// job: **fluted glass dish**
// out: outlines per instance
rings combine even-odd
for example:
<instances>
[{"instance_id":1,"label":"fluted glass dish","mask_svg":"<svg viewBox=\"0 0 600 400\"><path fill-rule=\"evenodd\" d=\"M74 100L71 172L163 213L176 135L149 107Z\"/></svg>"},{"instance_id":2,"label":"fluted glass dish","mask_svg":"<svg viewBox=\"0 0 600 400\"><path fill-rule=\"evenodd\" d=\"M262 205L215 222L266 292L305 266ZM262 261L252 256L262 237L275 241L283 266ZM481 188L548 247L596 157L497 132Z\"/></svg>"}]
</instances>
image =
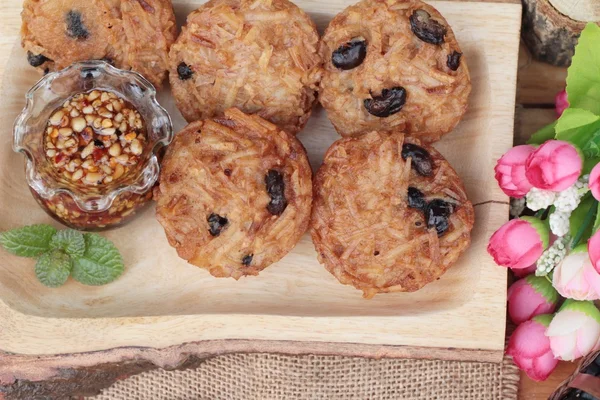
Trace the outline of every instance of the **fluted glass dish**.
<instances>
[{"instance_id":1,"label":"fluted glass dish","mask_svg":"<svg viewBox=\"0 0 600 400\"><path fill-rule=\"evenodd\" d=\"M156 99L156 91L152 84L136 72L119 70L102 61L88 61L75 64L61 71L47 74L26 93L26 106L15 122L13 132L13 150L26 156L26 179L32 193L40 205L53 217L65 225L82 230L100 230L121 225L131 219L152 197L152 190L158 179L160 167L159 162L161 149L171 143L173 136L172 122L169 115ZM126 177L107 184L92 186L77 185L56 171L45 154L44 145L45 129L50 117L66 100L79 93L95 90L112 92L131 104L139 113L144 121L147 132L147 140L139 162Z\"/></svg>"}]
</instances>

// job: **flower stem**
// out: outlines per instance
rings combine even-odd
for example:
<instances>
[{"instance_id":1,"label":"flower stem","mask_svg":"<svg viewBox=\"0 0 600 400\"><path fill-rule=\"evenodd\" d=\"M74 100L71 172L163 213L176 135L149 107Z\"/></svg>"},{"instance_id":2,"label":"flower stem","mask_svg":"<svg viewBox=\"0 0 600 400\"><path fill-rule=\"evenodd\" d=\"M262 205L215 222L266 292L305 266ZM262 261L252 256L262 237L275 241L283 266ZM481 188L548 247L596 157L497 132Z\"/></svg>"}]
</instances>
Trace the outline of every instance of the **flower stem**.
<instances>
[{"instance_id":1,"label":"flower stem","mask_svg":"<svg viewBox=\"0 0 600 400\"><path fill-rule=\"evenodd\" d=\"M579 243L585 232L594 219L595 217L595 213L597 210L598 205L598 201L594 201L591 206L587 213L581 226L574 237L572 243L571 248L575 248Z\"/></svg>"},{"instance_id":2,"label":"flower stem","mask_svg":"<svg viewBox=\"0 0 600 400\"><path fill-rule=\"evenodd\" d=\"M537 218L541 218L547 210L545 209L540 209L542 210L538 210L535 214L536 219Z\"/></svg>"}]
</instances>

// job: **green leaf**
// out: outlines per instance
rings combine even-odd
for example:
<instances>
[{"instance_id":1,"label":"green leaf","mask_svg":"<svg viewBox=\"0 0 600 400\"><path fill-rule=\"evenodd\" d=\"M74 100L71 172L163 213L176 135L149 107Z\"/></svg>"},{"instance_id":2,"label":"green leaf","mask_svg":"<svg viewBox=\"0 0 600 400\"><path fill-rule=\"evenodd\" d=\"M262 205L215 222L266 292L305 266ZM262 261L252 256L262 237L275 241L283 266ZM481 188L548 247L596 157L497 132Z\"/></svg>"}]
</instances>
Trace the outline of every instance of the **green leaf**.
<instances>
[{"instance_id":1,"label":"green leaf","mask_svg":"<svg viewBox=\"0 0 600 400\"><path fill-rule=\"evenodd\" d=\"M600 51L598 51L598 43L600 43L600 27L594 23L588 23L581 34L573 56L571 65L568 70L567 83L567 91L570 107L585 109L592 112L597 115L600 115Z\"/></svg>"},{"instance_id":2,"label":"green leaf","mask_svg":"<svg viewBox=\"0 0 600 400\"><path fill-rule=\"evenodd\" d=\"M0 244L8 251L20 257L37 257L46 252L50 249L50 242L56 231L54 227L47 225L35 225L27 226L0 233Z\"/></svg>"},{"instance_id":3,"label":"green leaf","mask_svg":"<svg viewBox=\"0 0 600 400\"><path fill-rule=\"evenodd\" d=\"M562 306L560 307L559 312L567 310L576 311L581 312L593 318L600 323L600 312L597 308L592 301L578 301L570 299L566 299Z\"/></svg>"},{"instance_id":4,"label":"green leaf","mask_svg":"<svg viewBox=\"0 0 600 400\"><path fill-rule=\"evenodd\" d=\"M35 267L35 272L38 279L41 283L48 287L55 288L63 285L67 280L70 274L72 266L71 258L66 254L59 250L53 250L42 255L38 260Z\"/></svg>"},{"instance_id":5,"label":"green leaf","mask_svg":"<svg viewBox=\"0 0 600 400\"><path fill-rule=\"evenodd\" d=\"M98 286L110 283L119 277L124 271L124 263L121 255L118 250L112 242L96 234L85 234L84 236L86 247L84 255L74 259L72 274L74 279L83 284L93 286Z\"/></svg>"},{"instance_id":6,"label":"green leaf","mask_svg":"<svg viewBox=\"0 0 600 400\"><path fill-rule=\"evenodd\" d=\"M530 138L527 143L533 145L540 145L549 140L554 139L556 134L555 129L558 121L554 121L554 122L542 128L533 134Z\"/></svg>"},{"instance_id":7,"label":"green leaf","mask_svg":"<svg viewBox=\"0 0 600 400\"><path fill-rule=\"evenodd\" d=\"M600 120L588 124L570 129L564 130L556 134L556 139L570 142L574 144L581 149L585 149L589 142L595 138L596 136L600 134ZM593 149L594 148L590 147L591 152L591 156L593 156Z\"/></svg>"},{"instance_id":8,"label":"green leaf","mask_svg":"<svg viewBox=\"0 0 600 400\"><path fill-rule=\"evenodd\" d=\"M566 131L572 130L587 125L591 124L600 120L600 117L593 113L589 111L584 109L572 108L567 108L563 113L559 120L557 122L556 128L556 132L559 133Z\"/></svg>"},{"instance_id":9,"label":"green leaf","mask_svg":"<svg viewBox=\"0 0 600 400\"><path fill-rule=\"evenodd\" d=\"M79 257L83 256L86 248L85 242L83 234L79 232L72 229L67 229L62 231L57 232L53 237L50 243L50 248L64 251L67 254L73 257Z\"/></svg>"},{"instance_id":10,"label":"green leaf","mask_svg":"<svg viewBox=\"0 0 600 400\"><path fill-rule=\"evenodd\" d=\"M572 212L570 219L570 233L573 238L573 242L582 243L588 240L592 234L592 224L590 223L585 226L588 219L590 219L590 211L591 207L595 206L596 202L591 193L587 193L583 198L579 206ZM585 229L581 229L585 227Z\"/></svg>"},{"instance_id":11,"label":"green leaf","mask_svg":"<svg viewBox=\"0 0 600 400\"><path fill-rule=\"evenodd\" d=\"M596 216L596 218L593 227L593 231L592 235L600 229L600 204L599 202Z\"/></svg>"},{"instance_id":12,"label":"green leaf","mask_svg":"<svg viewBox=\"0 0 600 400\"><path fill-rule=\"evenodd\" d=\"M554 316L553 314L540 314L542 315L537 315L537 316L533 318L533 320L539 323L540 323L546 327L548 327L550 324Z\"/></svg>"},{"instance_id":13,"label":"green leaf","mask_svg":"<svg viewBox=\"0 0 600 400\"><path fill-rule=\"evenodd\" d=\"M589 157L586 156L586 160L585 158L582 174L583 175L590 174L593 168L599 163L600 163L600 157L593 158Z\"/></svg>"}]
</instances>

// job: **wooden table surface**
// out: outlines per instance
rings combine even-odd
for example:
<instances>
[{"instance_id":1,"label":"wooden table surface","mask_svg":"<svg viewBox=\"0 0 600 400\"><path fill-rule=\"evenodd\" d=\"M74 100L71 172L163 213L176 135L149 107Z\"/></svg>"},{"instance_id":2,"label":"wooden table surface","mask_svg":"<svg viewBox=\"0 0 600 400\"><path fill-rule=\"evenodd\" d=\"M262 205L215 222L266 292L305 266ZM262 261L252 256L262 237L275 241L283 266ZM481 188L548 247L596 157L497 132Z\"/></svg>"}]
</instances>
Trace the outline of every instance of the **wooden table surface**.
<instances>
[{"instance_id":1,"label":"wooden table surface","mask_svg":"<svg viewBox=\"0 0 600 400\"><path fill-rule=\"evenodd\" d=\"M567 69L554 67L532 60L526 48L522 46L520 54L519 67L515 132L515 143L523 143L531 133L554 119L553 100L556 93L564 88ZM0 80L1 82L7 60L13 45L19 39L21 0L1 0L0 5ZM576 364L563 362L548 380L541 383L533 382L523 374L520 385L519 398L525 400L536 400L547 399L557 386L574 371ZM512 3L515 0L499 0Z\"/></svg>"}]
</instances>

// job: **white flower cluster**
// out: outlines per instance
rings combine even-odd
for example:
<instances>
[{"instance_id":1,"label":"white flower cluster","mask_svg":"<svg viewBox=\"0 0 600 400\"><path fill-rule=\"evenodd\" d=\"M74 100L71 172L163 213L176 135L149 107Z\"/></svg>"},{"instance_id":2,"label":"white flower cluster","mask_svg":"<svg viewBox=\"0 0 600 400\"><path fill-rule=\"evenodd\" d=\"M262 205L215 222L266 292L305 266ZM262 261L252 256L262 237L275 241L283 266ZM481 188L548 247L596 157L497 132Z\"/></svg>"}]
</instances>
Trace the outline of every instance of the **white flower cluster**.
<instances>
[{"instance_id":1,"label":"white flower cluster","mask_svg":"<svg viewBox=\"0 0 600 400\"><path fill-rule=\"evenodd\" d=\"M551 214L549 218L550 226L551 231L557 236L562 237L569 233L570 227L570 218L571 212L565 212L557 210Z\"/></svg>"},{"instance_id":2,"label":"white flower cluster","mask_svg":"<svg viewBox=\"0 0 600 400\"><path fill-rule=\"evenodd\" d=\"M565 235L565 236L558 238L542 255L537 261L536 276L545 276L549 273L566 257L568 249L568 245L571 239L570 235Z\"/></svg>"},{"instance_id":3,"label":"white flower cluster","mask_svg":"<svg viewBox=\"0 0 600 400\"><path fill-rule=\"evenodd\" d=\"M571 214L579 205L583 197L589 190L587 183L588 176L586 175L580 179L573 185L567 189L559 193L558 194L556 200L554 201L554 205L558 211Z\"/></svg>"},{"instance_id":4,"label":"white flower cluster","mask_svg":"<svg viewBox=\"0 0 600 400\"><path fill-rule=\"evenodd\" d=\"M527 207L531 210L534 211L545 209L552 205L556 199L557 193L551 191L539 189L534 187L530 190L526 196Z\"/></svg>"},{"instance_id":5,"label":"white flower cluster","mask_svg":"<svg viewBox=\"0 0 600 400\"><path fill-rule=\"evenodd\" d=\"M549 219L551 231L557 236L561 237L569 233L570 223L570 217L572 213L579 205L583 197L589 190L587 183L589 179L589 175L585 175L570 187L561 192L557 193L556 199L553 204L557 210L551 214Z\"/></svg>"}]
</instances>

